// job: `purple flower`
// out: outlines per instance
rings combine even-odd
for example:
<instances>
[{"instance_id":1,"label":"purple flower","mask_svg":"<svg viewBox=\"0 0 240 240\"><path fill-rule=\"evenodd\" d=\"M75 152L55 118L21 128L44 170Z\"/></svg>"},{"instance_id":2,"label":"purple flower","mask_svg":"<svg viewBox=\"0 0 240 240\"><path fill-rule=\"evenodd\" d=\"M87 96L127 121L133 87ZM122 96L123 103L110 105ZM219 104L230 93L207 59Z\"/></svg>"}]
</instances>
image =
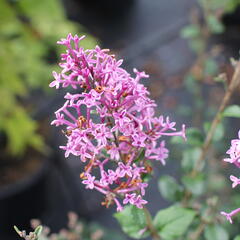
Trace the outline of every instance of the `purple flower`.
<instances>
[{"instance_id":1,"label":"purple flower","mask_svg":"<svg viewBox=\"0 0 240 240\"><path fill-rule=\"evenodd\" d=\"M148 183L138 183L138 186L141 192L141 195L144 196L145 194L145 189L148 185Z\"/></svg>"},{"instance_id":2,"label":"purple flower","mask_svg":"<svg viewBox=\"0 0 240 240\"><path fill-rule=\"evenodd\" d=\"M125 197L123 201L123 204L128 204L129 203L134 204L135 203L136 193L131 193L133 194L125 194Z\"/></svg>"},{"instance_id":3,"label":"purple flower","mask_svg":"<svg viewBox=\"0 0 240 240\"><path fill-rule=\"evenodd\" d=\"M239 158L240 160L240 130L238 133L238 137L239 139L235 139L231 141L231 145L229 149L226 153L230 155L230 157L229 158L225 158L224 161L232 163L237 167L239 168L240 167ZM240 208L238 208L229 213L223 212L220 213L225 216L230 223L233 223L232 218L235 215L240 212ZM239 183L240 185L240 179L232 175L231 174L230 179L233 183L232 184L232 188L235 188Z\"/></svg>"},{"instance_id":4,"label":"purple flower","mask_svg":"<svg viewBox=\"0 0 240 240\"><path fill-rule=\"evenodd\" d=\"M100 94L99 94L94 90L93 89L88 93L84 93L82 94L83 98L82 103L83 104L90 108L94 106L98 105L97 100L99 100L101 98Z\"/></svg>"},{"instance_id":5,"label":"purple flower","mask_svg":"<svg viewBox=\"0 0 240 240\"><path fill-rule=\"evenodd\" d=\"M120 113L113 113L113 116L115 120L116 125L113 129L112 127L112 131L115 131L117 126L118 128L119 126L119 128L124 126L125 123L129 123L131 121L128 117L124 116L126 115L126 110L124 110Z\"/></svg>"},{"instance_id":6,"label":"purple flower","mask_svg":"<svg viewBox=\"0 0 240 240\"><path fill-rule=\"evenodd\" d=\"M228 213L222 211L221 214L226 217L227 220L232 224L233 223L232 218L232 217L240 212L240 208L233 210L232 212Z\"/></svg>"},{"instance_id":7,"label":"purple flower","mask_svg":"<svg viewBox=\"0 0 240 240\"><path fill-rule=\"evenodd\" d=\"M138 83L140 79L145 78L149 78L149 74L148 76L145 72L139 72L135 67L133 70L136 75L136 80Z\"/></svg>"},{"instance_id":8,"label":"purple flower","mask_svg":"<svg viewBox=\"0 0 240 240\"><path fill-rule=\"evenodd\" d=\"M141 195L139 195L134 199L134 203L132 203L136 206L141 209L144 207L142 206L148 203L146 200L142 199Z\"/></svg>"},{"instance_id":9,"label":"purple flower","mask_svg":"<svg viewBox=\"0 0 240 240\"><path fill-rule=\"evenodd\" d=\"M58 112L57 114L56 112L56 119L50 123L52 124L50 125L54 125L59 126L64 124L69 125L69 122L65 122L64 116L65 115Z\"/></svg>"},{"instance_id":10,"label":"purple flower","mask_svg":"<svg viewBox=\"0 0 240 240\"><path fill-rule=\"evenodd\" d=\"M155 101L149 98L149 93L144 85L140 83L142 78L148 78L147 74L134 69L135 76L131 76L126 70L121 67L123 60L116 60L114 56L109 54L109 49L101 49L98 45L93 49L84 49L78 45L84 37L73 36L69 34L66 39L61 39L58 44L65 45L67 49L65 53L61 55L61 61L58 65L62 68L60 73L53 72L54 79L49 87L64 88L70 87L74 89L74 93L69 93L65 95L66 102L59 110L55 112L56 118L51 124L64 127L63 132L67 139L66 145L61 147L65 152L66 158L71 154L79 157L85 166L83 175L86 188L94 189L105 195L105 205L108 206L114 202L117 206L117 211L122 211L121 203L125 204L129 203L141 208L147 203L142 197L148 184L143 182L142 173L147 173L146 161L160 161L165 165L165 160L168 156L168 151L164 141L159 142L160 137L179 136L186 138L184 124L181 131L176 131L176 122L171 122L168 117L155 117L155 111L156 105ZM238 157L238 142L234 142L234 158ZM123 197L122 203L118 198ZM97 171L101 173L97 178ZM141 159L137 159L141 154Z\"/></svg>"},{"instance_id":11,"label":"purple flower","mask_svg":"<svg viewBox=\"0 0 240 240\"><path fill-rule=\"evenodd\" d=\"M231 215L227 213L222 211L221 214L226 217L226 218L232 225L233 222L231 218Z\"/></svg>"},{"instance_id":12,"label":"purple flower","mask_svg":"<svg viewBox=\"0 0 240 240\"><path fill-rule=\"evenodd\" d=\"M114 198L114 200L117 206L117 210L116 208L117 212L119 212L123 210L122 204L121 206L120 202L116 199L118 198Z\"/></svg>"},{"instance_id":13,"label":"purple flower","mask_svg":"<svg viewBox=\"0 0 240 240\"><path fill-rule=\"evenodd\" d=\"M117 178L118 177L115 172L116 171L114 171L110 169L108 169L108 180L109 184L113 184L113 183Z\"/></svg>"},{"instance_id":14,"label":"purple flower","mask_svg":"<svg viewBox=\"0 0 240 240\"><path fill-rule=\"evenodd\" d=\"M145 147L146 145L145 146L145 141L147 138L145 134L141 132L140 133L136 133L132 135L133 140L132 145L138 147Z\"/></svg>"},{"instance_id":15,"label":"purple flower","mask_svg":"<svg viewBox=\"0 0 240 240\"><path fill-rule=\"evenodd\" d=\"M146 173L147 172L144 167L138 167L134 162L132 166L133 166L132 172L133 174L133 178L141 178L141 173Z\"/></svg>"},{"instance_id":16,"label":"purple flower","mask_svg":"<svg viewBox=\"0 0 240 240\"><path fill-rule=\"evenodd\" d=\"M240 162L239 164L240 156L240 139L235 139L231 141L231 145L229 149L226 153L230 155L229 158L225 158L224 161L228 162L233 163L238 167L240 167ZM238 137L240 138L240 130L238 133Z\"/></svg>"},{"instance_id":17,"label":"purple flower","mask_svg":"<svg viewBox=\"0 0 240 240\"><path fill-rule=\"evenodd\" d=\"M240 184L240 179L232 175L231 174L230 179L233 183L232 184L232 188L234 188L238 185Z\"/></svg>"},{"instance_id":18,"label":"purple flower","mask_svg":"<svg viewBox=\"0 0 240 240\"><path fill-rule=\"evenodd\" d=\"M118 146L117 148L115 145L111 145L109 151L108 149L107 153L110 154L111 159L119 160L120 158Z\"/></svg>"},{"instance_id":19,"label":"purple flower","mask_svg":"<svg viewBox=\"0 0 240 240\"><path fill-rule=\"evenodd\" d=\"M106 117L111 115L109 114L106 107L105 106L101 107L97 106L96 108L98 113L99 113L99 114L101 118L105 118Z\"/></svg>"},{"instance_id":20,"label":"purple flower","mask_svg":"<svg viewBox=\"0 0 240 240\"><path fill-rule=\"evenodd\" d=\"M102 185L107 186L110 184L110 185L114 183L114 182L117 178L117 177L116 173L112 170L108 169L108 173L105 171L101 171L102 178L101 176L100 182Z\"/></svg>"},{"instance_id":21,"label":"purple flower","mask_svg":"<svg viewBox=\"0 0 240 240\"><path fill-rule=\"evenodd\" d=\"M125 175L129 175L127 176L132 177L132 167L130 166L125 165L121 162L117 164L119 165L117 166L119 166L116 171L119 177L121 178L125 176Z\"/></svg>"},{"instance_id":22,"label":"purple flower","mask_svg":"<svg viewBox=\"0 0 240 240\"><path fill-rule=\"evenodd\" d=\"M82 183L86 185L86 188L93 189L94 189L94 184L95 176L92 176L88 173L85 174L85 175L87 179L82 181Z\"/></svg>"},{"instance_id":23,"label":"purple flower","mask_svg":"<svg viewBox=\"0 0 240 240\"><path fill-rule=\"evenodd\" d=\"M106 128L105 124L96 124L96 127L94 131L94 135L98 142L98 145L101 146L106 146L108 141L109 138L110 140L113 136L109 129L110 128Z\"/></svg>"},{"instance_id":24,"label":"purple flower","mask_svg":"<svg viewBox=\"0 0 240 240\"><path fill-rule=\"evenodd\" d=\"M154 143L150 145L147 146L146 157L147 155L149 159L154 159L158 161L162 161L160 162L164 165L166 164L165 160L168 156L169 149L165 148L165 141L161 141L160 146L158 147L156 147L156 143Z\"/></svg>"},{"instance_id":25,"label":"purple flower","mask_svg":"<svg viewBox=\"0 0 240 240\"><path fill-rule=\"evenodd\" d=\"M48 85L51 87L56 87L57 90L60 86L61 80L61 74L57 74L54 70L53 73L52 73L55 79L55 80Z\"/></svg>"}]
</instances>

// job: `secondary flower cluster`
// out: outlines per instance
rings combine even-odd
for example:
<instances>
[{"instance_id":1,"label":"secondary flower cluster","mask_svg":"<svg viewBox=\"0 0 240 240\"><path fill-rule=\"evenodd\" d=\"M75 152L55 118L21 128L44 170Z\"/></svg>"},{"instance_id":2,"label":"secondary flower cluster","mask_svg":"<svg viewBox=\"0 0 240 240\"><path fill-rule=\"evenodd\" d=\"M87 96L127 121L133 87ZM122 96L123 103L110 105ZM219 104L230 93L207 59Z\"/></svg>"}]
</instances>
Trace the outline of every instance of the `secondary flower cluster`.
<instances>
[{"instance_id":1,"label":"secondary flower cluster","mask_svg":"<svg viewBox=\"0 0 240 240\"><path fill-rule=\"evenodd\" d=\"M238 137L239 139L235 139L231 141L231 145L229 149L226 153L229 154L229 158L225 158L224 161L234 164L236 167L240 168L240 131L238 133ZM234 222L232 220L232 218L233 216L240 212L240 208L238 208L229 213L223 212L220 213L225 216L230 223ZM240 179L232 175L231 174L230 179L232 182L232 188L234 188L238 185L240 184Z\"/></svg>"},{"instance_id":2,"label":"secondary flower cluster","mask_svg":"<svg viewBox=\"0 0 240 240\"><path fill-rule=\"evenodd\" d=\"M69 34L66 39L62 39L58 43L67 47L66 53L62 54L60 66L63 70L59 73L53 72L54 80L49 87L64 88L69 86L76 90L74 94L67 93L65 96L66 102L56 113L56 119L51 123L57 126L66 125L64 132L67 138L67 145L61 147L65 152L65 158L71 154L78 156L85 165L85 170L80 176L87 188L97 190L105 195L105 200L102 204L108 206L114 203L117 205L117 211L121 211L123 204L132 204L140 208L148 202L143 199L147 185L143 178L152 171L151 160L160 161L163 165L168 155L168 151L163 140L157 141L163 136L182 136L185 140L185 125L182 126L182 130L177 132L175 128L175 122L171 122L168 117L155 117L155 102L148 97L149 93L140 80L149 76L134 69L135 77L131 77L129 73L121 67L122 60L117 61L113 55L109 54L109 50L96 46L95 49L85 50L78 44L84 37L73 36Z\"/></svg>"}]
</instances>

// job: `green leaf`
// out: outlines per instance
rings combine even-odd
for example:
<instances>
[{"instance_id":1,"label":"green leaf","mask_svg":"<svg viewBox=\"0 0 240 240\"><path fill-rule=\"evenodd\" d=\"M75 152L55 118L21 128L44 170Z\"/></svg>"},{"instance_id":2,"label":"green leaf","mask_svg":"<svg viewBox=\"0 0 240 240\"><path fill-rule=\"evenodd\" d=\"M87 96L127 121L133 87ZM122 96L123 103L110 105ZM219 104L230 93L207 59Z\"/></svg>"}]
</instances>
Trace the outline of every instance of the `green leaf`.
<instances>
[{"instance_id":1,"label":"green leaf","mask_svg":"<svg viewBox=\"0 0 240 240\"><path fill-rule=\"evenodd\" d=\"M181 167L182 167L184 171L189 172L194 169L194 168L196 164L197 159L200 157L201 153L201 149L197 147L193 147L195 148L190 148L186 149L183 153L183 157L181 163ZM203 168L204 165L202 164L201 168Z\"/></svg>"},{"instance_id":2,"label":"green leaf","mask_svg":"<svg viewBox=\"0 0 240 240\"><path fill-rule=\"evenodd\" d=\"M148 169L147 172L146 172L141 175L143 182L147 182L151 179L152 175L152 162L148 160L146 160L145 163L146 170L147 169L149 168L149 172ZM140 151L140 153L134 160L135 163L141 161L145 159L145 150L143 147Z\"/></svg>"},{"instance_id":3,"label":"green leaf","mask_svg":"<svg viewBox=\"0 0 240 240\"><path fill-rule=\"evenodd\" d=\"M220 73L218 76L214 77L214 81L218 82L222 82L223 83L227 82L227 77L226 73Z\"/></svg>"},{"instance_id":4,"label":"green leaf","mask_svg":"<svg viewBox=\"0 0 240 240\"><path fill-rule=\"evenodd\" d=\"M107 152L107 151L104 147L101 151L101 153L105 156L103 157L109 158L110 156Z\"/></svg>"},{"instance_id":5,"label":"green leaf","mask_svg":"<svg viewBox=\"0 0 240 240\"><path fill-rule=\"evenodd\" d=\"M233 12L240 4L240 0L229 0L228 2L227 0L227 5L225 11L226 12Z\"/></svg>"},{"instance_id":6,"label":"green leaf","mask_svg":"<svg viewBox=\"0 0 240 240\"><path fill-rule=\"evenodd\" d=\"M191 116L192 110L193 109L189 106L185 105L180 105L179 107L178 105L177 112L178 114L182 116L187 117ZM172 141L172 138L171 139Z\"/></svg>"},{"instance_id":7,"label":"green leaf","mask_svg":"<svg viewBox=\"0 0 240 240\"><path fill-rule=\"evenodd\" d=\"M143 147L138 157L137 156L135 160L134 161L134 162L138 162L142 160L144 160L145 156L145 150Z\"/></svg>"},{"instance_id":8,"label":"green leaf","mask_svg":"<svg viewBox=\"0 0 240 240\"><path fill-rule=\"evenodd\" d=\"M191 48L194 52L199 53L203 52L206 47L206 46L205 42L201 39L192 39L189 43Z\"/></svg>"},{"instance_id":9,"label":"green leaf","mask_svg":"<svg viewBox=\"0 0 240 240\"><path fill-rule=\"evenodd\" d=\"M172 137L171 139L171 143L176 144L188 144L194 146L202 146L204 139L203 135L202 134L200 130L196 128L187 128L186 132L187 142L182 141L182 138L180 138L177 136Z\"/></svg>"},{"instance_id":10,"label":"green leaf","mask_svg":"<svg viewBox=\"0 0 240 240\"><path fill-rule=\"evenodd\" d=\"M228 240L229 238L227 231L220 225L216 224L212 224L214 225L207 225L206 229L205 227L204 235L206 240Z\"/></svg>"},{"instance_id":11,"label":"green leaf","mask_svg":"<svg viewBox=\"0 0 240 240\"><path fill-rule=\"evenodd\" d=\"M217 33L215 34L223 33L224 31L224 27L220 20L219 19L218 20L216 16L212 15L208 15L207 18L207 23L210 30L211 31L213 32L211 33Z\"/></svg>"},{"instance_id":12,"label":"green leaf","mask_svg":"<svg viewBox=\"0 0 240 240\"><path fill-rule=\"evenodd\" d=\"M189 128L186 130L187 142L189 144L195 146L202 146L204 139L204 138L200 130L196 128Z\"/></svg>"},{"instance_id":13,"label":"green leaf","mask_svg":"<svg viewBox=\"0 0 240 240\"><path fill-rule=\"evenodd\" d=\"M197 195L202 195L200 194L204 193L206 186L205 187L205 182L204 175L202 174L198 174L198 175L193 177L191 176L186 175L182 177L182 181L184 185L187 189L189 191L193 194L199 196Z\"/></svg>"},{"instance_id":14,"label":"green leaf","mask_svg":"<svg viewBox=\"0 0 240 240\"><path fill-rule=\"evenodd\" d=\"M160 236L165 240L174 240L179 237L183 235L187 230L189 226L192 222L196 213L192 210L188 209L177 206L172 206L170 207L159 211L156 215L153 222Z\"/></svg>"},{"instance_id":15,"label":"green leaf","mask_svg":"<svg viewBox=\"0 0 240 240\"><path fill-rule=\"evenodd\" d=\"M37 123L32 119L27 114L23 108L19 107L15 107L15 111L10 116L9 114L8 119L5 123L5 129L7 136L9 145L8 146L9 150L12 155L22 155L28 146L31 146L38 150L39 150L43 149L44 145L43 140L41 136L37 134L36 129L37 131Z\"/></svg>"},{"instance_id":16,"label":"green leaf","mask_svg":"<svg viewBox=\"0 0 240 240\"><path fill-rule=\"evenodd\" d=\"M126 206L123 211L119 212L114 214L114 216L118 221L122 228L123 232L127 234L129 236L136 239L144 238L150 235L148 231L145 231L143 235L140 231L146 228L146 220L145 215L143 211L143 209L140 209L132 205L130 206Z\"/></svg>"},{"instance_id":17,"label":"green leaf","mask_svg":"<svg viewBox=\"0 0 240 240\"><path fill-rule=\"evenodd\" d=\"M194 101L195 101L195 107L196 109L200 109L203 108L204 104L204 100L202 98L196 97Z\"/></svg>"},{"instance_id":18,"label":"green leaf","mask_svg":"<svg viewBox=\"0 0 240 240\"><path fill-rule=\"evenodd\" d=\"M209 173L208 188L211 191L215 191L213 192L220 191L222 189L224 189L227 185L226 179L223 174L217 173L213 172L216 171L217 170L212 170L214 171L211 173Z\"/></svg>"},{"instance_id":19,"label":"green leaf","mask_svg":"<svg viewBox=\"0 0 240 240\"><path fill-rule=\"evenodd\" d=\"M212 59L207 59L204 63L204 73L209 76L213 76L217 74L218 70L218 66L216 62Z\"/></svg>"},{"instance_id":20,"label":"green leaf","mask_svg":"<svg viewBox=\"0 0 240 240\"><path fill-rule=\"evenodd\" d=\"M198 37L200 33L200 29L199 29L198 25L191 24L193 25L189 25L185 27L181 30L181 34L180 32L181 37L186 38L193 38Z\"/></svg>"},{"instance_id":21,"label":"green leaf","mask_svg":"<svg viewBox=\"0 0 240 240\"><path fill-rule=\"evenodd\" d=\"M22 235L22 231L18 229L18 227L14 225L14 229L21 238Z\"/></svg>"},{"instance_id":22,"label":"green leaf","mask_svg":"<svg viewBox=\"0 0 240 240\"><path fill-rule=\"evenodd\" d=\"M240 240L240 235L239 235L235 237L234 240Z\"/></svg>"},{"instance_id":23,"label":"green leaf","mask_svg":"<svg viewBox=\"0 0 240 240\"><path fill-rule=\"evenodd\" d=\"M184 79L184 84L189 92L193 94L195 93L197 87L196 84L197 86L197 81L195 77L191 74L187 74Z\"/></svg>"},{"instance_id":24,"label":"green leaf","mask_svg":"<svg viewBox=\"0 0 240 240\"><path fill-rule=\"evenodd\" d=\"M93 109L89 111L91 112L89 113L94 114L98 114L98 111L94 109Z\"/></svg>"},{"instance_id":25,"label":"green leaf","mask_svg":"<svg viewBox=\"0 0 240 240\"><path fill-rule=\"evenodd\" d=\"M224 136L224 125L221 123L219 123L216 128L215 132L212 139L214 143L215 142L222 140L222 139ZM204 130L207 135L208 130L209 131L211 123L209 122L205 122L204 125Z\"/></svg>"},{"instance_id":26,"label":"green leaf","mask_svg":"<svg viewBox=\"0 0 240 240\"><path fill-rule=\"evenodd\" d=\"M43 227L40 225L39 227L38 225L34 232L36 235L37 236L39 237L42 231Z\"/></svg>"},{"instance_id":27,"label":"green leaf","mask_svg":"<svg viewBox=\"0 0 240 240\"><path fill-rule=\"evenodd\" d=\"M182 139L182 138L178 136L174 136L170 138L172 139L169 141L173 144L185 144L185 143Z\"/></svg>"},{"instance_id":28,"label":"green leaf","mask_svg":"<svg viewBox=\"0 0 240 240\"><path fill-rule=\"evenodd\" d=\"M178 184L174 178L168 175L165 175L161 177L158 182L158 187L162 196L166 199L172 201L177 201L182 192L182 187Z\"/></svg>"},{"instance_id":29,"label":"green leaf","mask_svg":"<svg viewBox=\"0 0 240 240\"><path fill-rule=\"evenodd\" d=\"M152 173L144 173L141 175L143 182L149 182L150 181L152 177Z\"/></svg>"},{"instance_id":30,"label":"green leaf","mask_svg":"<svg viewBox=\"0 0 240 240\"><path fill-rule=\"evenodd\" d=\"M238 105L232 105L230 106L229 106L224 110L223 115L225 117L233 117L240 118L240 106Z\"/></svg>"}]
</instances>

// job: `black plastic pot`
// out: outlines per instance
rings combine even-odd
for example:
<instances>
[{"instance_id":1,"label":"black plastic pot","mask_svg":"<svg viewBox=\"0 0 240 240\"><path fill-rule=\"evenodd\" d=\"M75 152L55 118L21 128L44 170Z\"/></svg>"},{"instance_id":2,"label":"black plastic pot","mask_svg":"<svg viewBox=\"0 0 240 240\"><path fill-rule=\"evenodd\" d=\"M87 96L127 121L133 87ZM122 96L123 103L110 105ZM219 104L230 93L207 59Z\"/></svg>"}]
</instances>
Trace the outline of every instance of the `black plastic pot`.
<instances>
[{"instance_id":1,"label":"black plastic pot","mask_svg":"<svg viewBox=\"0 0 240 240\"><path fill-rule=\"evenodd\" d=\"M46 178L49 167L49 163L47 159L44 159L40 167L35 172L13 184L0 188L0 240L15 240L17 236L13 228L14 225L18 226L20 229L24 229L29 230L29 221L34 218L41 218L41 215L44 211L46 204L46 196L45 192L46 190L47 178Z\"/></svg>"},{"instance_id":2,"label":"black plastic pot","mask_svg":"<svg viewBox=\"0 0 240 240\"><path fill-rule=\"evenodd\" d=\"M116 1L108 0L73 0L88 7L92 9L93 10L104 11L109 13L109 11L114 11L116 12L123 11L127 8L131 6L134 2L136 0L130 0L120 1L114 0Z\"/></svg>"}]
</instances>

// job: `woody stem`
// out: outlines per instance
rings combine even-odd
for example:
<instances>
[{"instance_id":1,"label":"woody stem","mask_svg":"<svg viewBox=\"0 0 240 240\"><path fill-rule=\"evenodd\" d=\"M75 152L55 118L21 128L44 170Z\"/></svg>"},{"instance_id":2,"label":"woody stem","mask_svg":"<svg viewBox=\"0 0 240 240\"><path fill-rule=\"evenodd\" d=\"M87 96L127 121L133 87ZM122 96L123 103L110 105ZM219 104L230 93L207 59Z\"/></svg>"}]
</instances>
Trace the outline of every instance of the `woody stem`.
<instances>
[{"instance_id":1,"label":"woody stem","mask_svg":"<svg viewBox=\"0 0 240 240\"><path fill-rule=\"evenodd\" d=\"M152 221L152 217L149 211L146 207L143 207L143 209L145 216L146 221L148 230L149 230L152 237L152 239L156 240L160 240L161 239L157 231L154 226Z\"/></svg>"}]
</instances>

